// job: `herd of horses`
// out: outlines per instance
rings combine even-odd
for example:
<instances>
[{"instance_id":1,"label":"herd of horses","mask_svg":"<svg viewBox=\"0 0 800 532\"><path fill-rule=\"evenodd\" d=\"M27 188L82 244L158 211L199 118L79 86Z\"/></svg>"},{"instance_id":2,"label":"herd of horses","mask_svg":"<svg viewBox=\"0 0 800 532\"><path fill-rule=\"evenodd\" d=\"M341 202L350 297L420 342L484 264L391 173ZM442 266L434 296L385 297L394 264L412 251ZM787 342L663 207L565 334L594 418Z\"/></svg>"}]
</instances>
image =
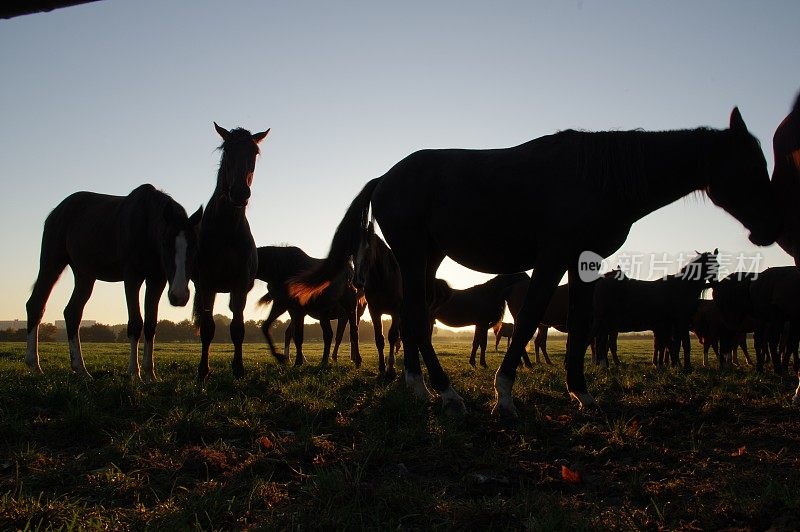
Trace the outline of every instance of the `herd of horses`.
<instances>
[{"instance_id":1,"label":"herd of horses","mask_svg":"<svg viewBox=\"0 0 800 532\"><path fill-rule=\"evenodd\" d=\"M215 127L222 141L217 182L209 202L191 215L167 195L146 184L124 197L78 192L66 198L51 212L44 223L39 273L27 304L27 366L39 373L38 329L50 291L68 264L75 278L75 288L64 312L72 370L88 376L80 350L79 322L95 281L123 281L129 309L130 376L154 381L153 347L159 298L167 285L170 304L183 307L189 302L189 280L195 284L193 314L203 346L196 378L201 384L209 378L209 349L215 333L212 312L216 293L230 293L233 375L242 377L243 309L256 278L267 282L268 292L260 301L273 304L262 328L270 351L279 362L286 363L290 338L296 344L295 364L303 364L303 320L307 315L320 320L324 339L323 364L336 357L345 326L350 325L351 361L360 366L357 323L366 306L374 323L380 374L391 378L402 337L405 383L418 398L434 397L423 379L420 356L427 367L431 388L440 396L445 413L464 413L464 403L440 365L431 341L434 320L453 326L475 325L470 363L484 365L488 329L511 338L496 376L494 413L515 419L512 388L519 364L532 365L525 348L538 328L534 351L550 363L545 344L548 326L568 333L565 361L567 392L584 407L595 406L584 377L584 354L591 346L595 363L608 366L607 350L617 364L617 333L652 329L654 365L680 364L679 351L684 348L683 366L690 367L689 331L694 329L704 348L705 362L712 348L722 364L736 362L736 347L747 333L754 334L757 369L768 359L782 372L793 355L797 371L797 346L800 336L800 273L795 266L717 280L717 251L701 253L678 273L656 281L630 279L616 271L588 282L579 275L579 258L586 250L607 257L623 244L634 221L692 192L702 192L743 224L757 246L777 243L797 260L800 255L800 215L794 205L800 194L800 97L774 135L775 168L771 181L762 149L735 107L727 129L589 132L566 130L505 149L479 150L438 149L415 152L366 185L353 200L335 232L328 257L316 260L295 247L256 247L246 215L260 142L270 133ZM460 291L434 276L445 255L473 270L499 274L485 283ZM270 332L271 324L286 311L290 316L283 353L277 353ZM391 316L387 362L381 316ZM143 376L138 362L138 344L144 331ZM139 308L139 290L146 283L144 321ZM339 324L331 356L332 319ZM501 323L507 305L515 324ZM700 299L706 288L712 288L713 300ZM375 233L376 220L386 241ZM502 221L510 230L495 231ZM566 272L568 284L557 286ZM493 207L502 201L502 216Z\"/></svg>"}]
</instances>

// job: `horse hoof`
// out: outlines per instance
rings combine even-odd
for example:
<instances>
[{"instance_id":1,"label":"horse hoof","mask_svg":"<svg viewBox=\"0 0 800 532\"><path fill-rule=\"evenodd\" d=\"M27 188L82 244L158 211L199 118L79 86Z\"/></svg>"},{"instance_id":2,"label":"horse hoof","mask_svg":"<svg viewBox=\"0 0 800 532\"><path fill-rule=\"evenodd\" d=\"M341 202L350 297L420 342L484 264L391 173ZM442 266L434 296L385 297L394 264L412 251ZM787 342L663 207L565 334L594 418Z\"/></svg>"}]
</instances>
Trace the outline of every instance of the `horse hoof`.
<instances>
[{"instance_id":1,"label":"horse hoof","mask_svg":"<svg viewBox=\"0 0 800 532\"><path fill-rule=\"evenodd\" d=\"M569 392L570 397L575 400L579 403L579 408L583 410L600 409L593 397L587 392Z\"/></svg>"},{"instance_id":2,"label":"horse hoof","mask_svg":"<svg viewBox=\"0 0 800 532\"><path fill-rule=\"evenodd\" d=\"M281 355L275 354L274 356L276 360L279 364L284 365L288 362L288 357L285 355Z\"/></svg>"},{"instance_id":3,"label":"horse hoof","mask_svg":"<svg viewBox=\"0 0 800 532\"><path fill-rule=\"evenodd\" d=\"M519 416L513 402L507 403L503 403L498 400L494 405L491 412L491 416L499 418L502 422L516 422L519 420Z\"/></svg>"},{"instance_id":4,"label":"horse hoof","mask_svg":"<svg viewBox=\"0 0 800 532\"><path fill-rule=\"evenodd\" d=\"M361 358L359 358L353 361L354 363L355 368L360 368L362 363L362 362Z\"/></svg>"},{"instance_id":5,"label":"horse hoof","mask_svg":"<svg viewBox=\"0 0 800 532\"><path fill-rule=\"evenodd\" d=\"M470 360L470 362L469 362L471 366L471 367L476 368L476 361L474 360Z\"/></svg>"},{"instance_id":6,"label":"horse hoof","mask_svg":"<svg viewBox=\"0 0 800 532\"><path fill-rule=\"evenodd\" d=\"M792 399L792 403L795 405L800 405L800 393L796 393L793 397Z\"/></svg>"},{"instance_id":7,"label":"horse hoof","mask_svg":"<svg viewBox=\"0 0 800 532\"><path fill-rule=\"evenodd\" d=\"M451 386L447 390L441 393L442 405L442 410L446 415L455 416L462 416L466 414L467 410L463 399Z\"/></svg>"},{"instance_id":8,"label":"horse hoof","mask_svg":"<svg viewBox=\"0 0 800 532\"><path fill-rule=\"evenodd\" d=\"M533 368L533 364L530 362L525 362L524 365L529 369Z\"/></svg>"},{"instance_id":9,"label":"horse hoof","mask_svg":"<svg viewBox=\"0 0 800 532\"><path fill-rule=\"evenodd\" d=\"M387 370L385 374L385 378L390 381L393 381L396 377L396 372L394 368L392 367Z\"/></svg>"},{"instance_id":10,"label":"horse hoof","mask_svg":"<svg viewBox=\"0 0 800 532\"><path fill-rule=\"evenodd\" d=\"M421 401L427 402L433 399L433 396L427 388L421 375L412 375L406 372L405 375L405 379L406 385L417 399Z\"/></svg>"},{"instance_id":11,"label":"horse hoof","mask_svg":"<svg viewBox=\"0 0 800 532\"><path fill-rule=\"evenodd\" d=\"M211 373L210 368L207 367L203 368L199 368L197 374L197 384L203 386L207 381Z\"/></svg>"},{"instance_id":12,"label":"horse hoof","mask_svg":"<svg viewBox=\"0 0 800 532\"><path fill-rule=\"evenodd\" d=\"M146 384L153 384L158 381L157 380L157 379L154 372L146 372L142 380Z\"/></svg>"},{"instance_id":13,"label":"horse hoof","mask_svg":"<svg viewBox=\"0 0 800 532\"><path fill-rule=\"evenodd\" d=\"M488 368L488 364L487 364L484 362L482 362L481 365L482 368L484 369Z\"/></svg>"},{"instance_id":14,"label":"horse hoof","mask_svg":"<svg viewBox=\"0 0 800 532\"><path fill-rule=\"evenodd\" d=\"M91 374L87 371L85 367L83 368L73 368L73 371L78 377L89 380L93 380L93 378Z\"/></svg>"},{"instance_id":15,"label":"horse hoof","mask_svg":"<svg viewBox=\"0 0 800 532\"><path fill-rule=\"evenodd\" d=\"M245 369L241 366L233 366L232 371L235 378L238 379L242 378L245 374Z\"/></svg>"},{"instance_id":16,"label":"horse hoof","mask_svg":"<svg viewBox=\"0 0 800 532\"><path fill-rule=\"evenodd\" d=\"M34 365L26 364L31 373L40 375L44 373L43 372L41 368L38 364Z\"/></svg>"}]
</instances>

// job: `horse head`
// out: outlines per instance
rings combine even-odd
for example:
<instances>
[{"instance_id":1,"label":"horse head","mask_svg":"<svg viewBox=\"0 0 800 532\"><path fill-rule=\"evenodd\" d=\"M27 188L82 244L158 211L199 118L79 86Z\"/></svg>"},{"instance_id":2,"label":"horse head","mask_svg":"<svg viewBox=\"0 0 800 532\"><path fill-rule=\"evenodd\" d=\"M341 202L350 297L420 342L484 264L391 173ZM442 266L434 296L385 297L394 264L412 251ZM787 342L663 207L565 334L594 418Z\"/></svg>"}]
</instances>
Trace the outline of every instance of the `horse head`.
<instances>
[{"instance_id":1,"label":"horse head","mask_svg":"<svg viewBox=\"0 0 800 532\"><path fill-rule=\"evenodd\" d=\"M728 141L718 155L716 167L708 169L710 174L706 193L713 202L731 214L743 224L750 232L749 238L754 244L762 246L774 243L781 231L782 221L777 206L776 196L771 186L765 159L758 140L749 131L738 109L734 107L730 119L730 127L726 131Z\"/></svg>"},{"instance_id":2,"label":"horse head","mask_svg":"<svg viewBox=\"0 0 800 532\"><path fill-rule=\"evenodd\" d=\"M242 128L237 128L229 131L214 122L215 129L223 140L221 147L222 155L218 177L217 190L219 195L227 199L235 208L245 208L251 195L251 188L256 160L259 150L258 144L267 136L270 130L254 134Z\"/></svg>"},{"instance_id":3,"label":"horse head","mask_svg":"<svg viewBox=\"0 0 800 532\"><path fill-rule=\"evenodd\" d=\"M160 250L162 269L166 276L169 287L168 296L171 306L184 306L188 303L190 295L188 283L195 271L198 245L200 223L203 212L202 206L189 217L181 206L173 201L165 206L163 216L163 224L160 231Z\"/></svg>"},{"instance_id":4,"label":"horse head","mask_svg":"<svg viewBox=\"0 0 800 532\"><path fill-rule=\"evenodd\" d=\"M677 277L687 281L700 281L713 283L717 281L719 270L718 254L719 256L718 248L711 252L698 253L698 256L681 269Z\"/></svg>"}]
</instances>

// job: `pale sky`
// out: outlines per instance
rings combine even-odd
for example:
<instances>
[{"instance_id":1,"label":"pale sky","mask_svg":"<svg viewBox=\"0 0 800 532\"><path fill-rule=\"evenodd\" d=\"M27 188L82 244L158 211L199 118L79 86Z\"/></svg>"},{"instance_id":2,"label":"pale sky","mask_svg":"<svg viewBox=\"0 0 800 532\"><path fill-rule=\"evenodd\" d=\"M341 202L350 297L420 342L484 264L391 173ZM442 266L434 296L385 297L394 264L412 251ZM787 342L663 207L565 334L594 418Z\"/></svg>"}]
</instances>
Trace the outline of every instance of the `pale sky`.
<instances>
[{"instance_id":1,"label":"pale sky","mask_svg":"<svg viewBox=\"0 0 800 532\"><path fill-rule=\"evenodd\" d=\"M218 139L212 124L272 131L261 147L248 214L257 245L291 243L318 257L326 255L333 232L348 204L367 180L380 175L409 153L422 148L493 148L510 146L563 129L676 129L706 126L725 128L733 105L738 105L751 131L760 139L772 170L772 134L789 109L800 86L800 1L623 1L473 2L467 1L319 2L105 0L81 6L0 21L0 230L3 251L0 266L0 319L25 319L25 304L37 272L42 224L49 211L69 193L84 190L123 195L146 181L168 192L191 213L211 196L219 160ZM719 248L731 256L762 254L759 268L792 263L777 246L759 249L748 242L744 227L708 200L683 199L637 223L621 252L669 256ZM83 317L111 324L128 321L122 285L98 282ZM67 270L49 300L44 321L60 320L73 284ZM466 287L489 278L446 261L438 273L456 287ZM265 287L258 281L246 309L246 319L262 319L266 313L253 305ZM163 298L159 316L177 321L190 316L190 308L172 308ZM217 311L227 313L227 296L219 296ZM498 226L502 229L502 205L497 206Z\"/></svg>"}]
</instances>

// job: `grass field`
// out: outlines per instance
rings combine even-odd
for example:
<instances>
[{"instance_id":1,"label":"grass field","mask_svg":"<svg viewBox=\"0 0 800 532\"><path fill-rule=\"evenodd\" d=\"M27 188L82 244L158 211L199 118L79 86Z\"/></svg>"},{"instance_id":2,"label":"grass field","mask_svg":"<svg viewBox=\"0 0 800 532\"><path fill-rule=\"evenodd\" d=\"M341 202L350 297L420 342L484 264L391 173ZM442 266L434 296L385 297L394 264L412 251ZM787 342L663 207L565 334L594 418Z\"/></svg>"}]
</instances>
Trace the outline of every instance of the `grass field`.
<instances>
[{"instance_id":1,"label":"grass field","mask_svg":"<svg viewBox=\"0 0 800 532\"><path fill-rule=\"evenodd\" d=\"M126 378L127 348L124 344L84 344L85 358L94 380L81 380L69 372L66 344L41 344L43 376L30 375L23 364L24 343L0 343L0 529L237 529L400 528L509 529L795 529L800 521L800 410L788 402L796 380L744 368L723 372L699 367L687 374L678 370L654 371L649 365L650 340L626 340L619 346L624 368L607 370L588 369L590 389L603 407L603 414L583 415L566 398L561 365L520 370L514 392L522 422L511 428L490 417L493 370L474 370L468 366L468 343L438 344L441 359L470 410L463 420L441 416L437 405L416 402L399 382L377 382L375 348L364 343L365 365L356 371L346 359L330 369L317 368L321 345L308 344L308 367L278 367L260 344L245 346L246 378L235 382L230 375L231 346L214 345L211 377L205 390L193 384L199 345L161 344L156 349L158 383L147 387ZM564 341L555 337L550 346L558 365L563 358ZM492 354L488 361L496 369L501 356ZM695 344L695 366L701 365Z\"/></svg>"}]
</instances>

